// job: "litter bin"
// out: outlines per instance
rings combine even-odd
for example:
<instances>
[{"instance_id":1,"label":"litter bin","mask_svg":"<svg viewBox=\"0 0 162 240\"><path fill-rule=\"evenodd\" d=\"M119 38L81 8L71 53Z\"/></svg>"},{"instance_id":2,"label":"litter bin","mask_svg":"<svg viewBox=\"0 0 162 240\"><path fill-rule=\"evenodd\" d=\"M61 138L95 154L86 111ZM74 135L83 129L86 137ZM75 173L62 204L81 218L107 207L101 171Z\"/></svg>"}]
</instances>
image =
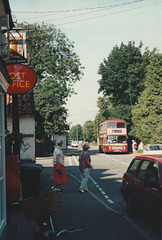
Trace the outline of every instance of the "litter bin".
<instances>
[{"instance_id":1,"label":"litter bin","mask_svg":"<svg viewBox=\"0 0 162 240\"><path fill-rule=\"evenodd\" d=\"M41 189L40 178L41 172L43 168L44 167L40 164L30 163L24 163L20 164L20 178L22 186L22 196L23 198L27 198L39 195L41 193Z\"/></svg>"},{"instance_id":2,"label":"litter bin","mask_svg":"<svg viewBox=\"0 0 162 240\"><path fill-rule=\"evenodd\" d=\"M35 163L37 161L30 159L32 158L24 158L20 159L20 162L23 163Z\"/></svg>"},{"instance_id":3,"label":"litter bin","mask_svg":"<svg viewBox=\"0 0 162 240\"><path fill-rule=\"evenodd\" d=\"M14 155L10 156L6 156L6 197L7 203L15 202L20 201L20 184L19 167L20 163L19 160L19 156L17 155Z\"/></svg>"}]
</instances>

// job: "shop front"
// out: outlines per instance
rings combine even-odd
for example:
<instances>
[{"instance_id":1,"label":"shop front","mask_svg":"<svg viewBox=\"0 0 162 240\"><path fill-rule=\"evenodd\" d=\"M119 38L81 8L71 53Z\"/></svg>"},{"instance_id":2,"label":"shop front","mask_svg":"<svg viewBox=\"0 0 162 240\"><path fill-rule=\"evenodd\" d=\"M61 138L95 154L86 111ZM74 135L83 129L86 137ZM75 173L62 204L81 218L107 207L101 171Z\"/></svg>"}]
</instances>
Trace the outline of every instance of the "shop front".
<instances>
[{"instance_id":1,"label":"shop front","mask_svg":"<svg viewBox=\"0 0 162 240\"><path fill-rule=\"evenodd\" d=\"M7 225L6 203L6 186L5 165L5 100L5 96L9 84L12 84L12 80L6 68L5 62L3 60L7 58L8 46L7 38L6 36L9 31L13 26L12 18L11 17L11 13L8 0L4 1L0 0L0 239L3 239L4 228L5 229ZM3 33L5 33L6 30L6 35Z\"/></svg>"},{"instance_id":2,"label":"shop front","mask_svg":"<svg viewBox=\"0 0 162 240\"><path fill-rule=\"evenodd\" d=\"M6 69L3 61L1 57L0 58L0 237L5 227L7 222L6 211L6 187L5 168L5 124L5 118L4 114L5 112L4 107L5 109L5 104L4 100L5 98L5 94L7 90L8 84L12 83L11 78L10 78Z\"/></svg>"}]
</instances>

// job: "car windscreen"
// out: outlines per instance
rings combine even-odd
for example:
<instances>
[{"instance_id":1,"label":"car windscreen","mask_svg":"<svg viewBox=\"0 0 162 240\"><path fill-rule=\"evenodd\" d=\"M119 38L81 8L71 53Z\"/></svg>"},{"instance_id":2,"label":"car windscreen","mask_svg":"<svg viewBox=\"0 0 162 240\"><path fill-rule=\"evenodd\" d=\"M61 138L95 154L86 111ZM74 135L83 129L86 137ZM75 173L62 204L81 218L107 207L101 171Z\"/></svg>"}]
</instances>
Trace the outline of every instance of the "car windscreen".
<instances>
[{"instance_id":1,"label":"car windscreen","mask_svg":"<svg viewBox=\"0 0 162 240\"><path fill-rule=\"evenodd\" d=\"M126 143L127 141L126 136L119 135L121 136L117 135L111 135L107 137L107 142L110 143Z\"/></svg>"}]
</instances>

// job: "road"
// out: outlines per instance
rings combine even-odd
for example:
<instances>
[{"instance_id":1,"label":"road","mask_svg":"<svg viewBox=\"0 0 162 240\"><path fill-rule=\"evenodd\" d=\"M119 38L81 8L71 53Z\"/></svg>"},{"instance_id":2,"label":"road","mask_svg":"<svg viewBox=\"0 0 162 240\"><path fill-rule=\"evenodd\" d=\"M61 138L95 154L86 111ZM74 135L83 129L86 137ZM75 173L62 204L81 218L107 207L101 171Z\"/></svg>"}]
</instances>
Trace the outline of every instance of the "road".
<instances>
[{"instance_id":1,"label":"road","mask_svg":"<svg viewBox=\"0 0 162 240\"><path fill-rule=\"evenodd\" d=\"M88 185L90 192L89 194L93 197L94 201L96 201L106 209L112 212L116 213L120 215L122 214L127 223L143 236L147 240L161 240L161 236L160 221L152 218L152 217L144 213L140 213L134 218L130 218L127 213L126 208L126 204L120 192L122 177L132 159L134 158L134 154L107 154L99 153L97 147L92 147L89 151L91 155L92 163L94 170L91 174ZM80 147L78 148L71 148L65 151L65 162L67 174L72 177L75 181L80 182L80 177L78 169L78 156L81 149ZM45 166L52 166L52 157L45 160L41 159L37 159L37 163L40 163Z\"/></svg>"}]
</instances>

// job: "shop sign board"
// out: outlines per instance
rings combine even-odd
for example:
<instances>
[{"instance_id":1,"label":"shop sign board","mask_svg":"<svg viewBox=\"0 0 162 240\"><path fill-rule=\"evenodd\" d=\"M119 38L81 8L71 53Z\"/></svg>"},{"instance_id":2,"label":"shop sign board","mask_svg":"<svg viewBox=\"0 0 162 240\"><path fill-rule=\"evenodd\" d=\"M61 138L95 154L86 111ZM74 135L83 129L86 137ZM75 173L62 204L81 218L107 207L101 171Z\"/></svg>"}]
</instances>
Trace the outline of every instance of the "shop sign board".
<instances>
[{"instance_id":1,"label":"shop sign board","mask_svg":"<svg viewBox=\"0 0 162 240\"><path fill-rule=\"evenodd\" d=\"M9 84L8 87L7 93L10 94L22 94L28 92L33 89L37 81L37 77L35 73L32 69L27 66L20 64L9 64L11 65L7 65L6 67L10 76L13 81L13 84Z\"/></svg>"}]
</instances>

